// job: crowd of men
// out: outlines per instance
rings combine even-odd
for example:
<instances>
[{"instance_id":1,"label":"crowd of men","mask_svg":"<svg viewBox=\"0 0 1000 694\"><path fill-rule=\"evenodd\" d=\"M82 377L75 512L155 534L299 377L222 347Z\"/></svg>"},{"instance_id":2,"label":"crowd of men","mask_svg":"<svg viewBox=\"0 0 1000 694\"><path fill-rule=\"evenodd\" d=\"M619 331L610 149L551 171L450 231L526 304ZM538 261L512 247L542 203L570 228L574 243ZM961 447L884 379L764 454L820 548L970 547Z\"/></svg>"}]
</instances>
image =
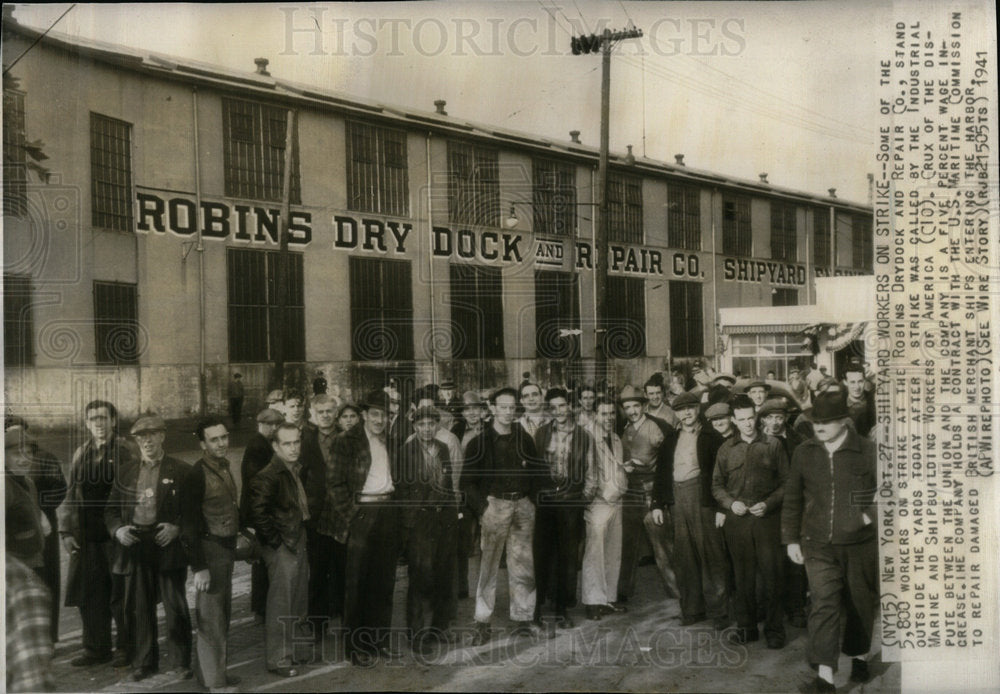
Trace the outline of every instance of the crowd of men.
<instances>
[{"instance_id":1,"label":"crowd of men","mask_svg":"<svg viewBox=\"0 0 1000 694\"><path fill-rule=\"evenodd\" d=\"M234 562L252 559L251 608L264 628L266 668L278 676L297 676L303 663L292 649L298 639L343 634L345 657L360 667L398 656L391 638L397 564L407 564L406 629L414 652L438 652L454 644L458 600L474 598L473 647L491 641L499 570L506 565L512 633L539 636L546 622L559 630L627 612L643 560L655 563L665 598L679 600L681 628L707 622L723 637L744 645L763 638L771 650L785 646L785 623L809 629L808 662L818 670L813 689L831 692L840 652L852 657L852 681L866 681L878 591L873 499L876 483L871 382L860 365L851 364L841 381L790 374L786 397L768 397L775 381L742 382L723 373L689 384L682 373L655 374L638 388L540 386L528 377L518 386L458 394L454 383L431 384L405 395L393 382L352 403L326 392L325 378L308 402L302 393L274 391L256 418L257 429L245 446L238 489L228 456L230 427L222 418L204 418L194 432L204 455L192 466L165 453L165 420L146 414L120 437L115 404L95 399L82 412L89 439L75 452L67 481L57 460L31 443L24 420L7 417L8 687L43 689L58 621L60 585L58 536L71 561L63 602L80 609L83 649L71 665L128 667L131 682L159 673L157 603L164 607L170 671L181 679L194 675L210 690L235 690L239 680L226 672ZM231 424L238 427L243 386L229 389ZM11 585L35 583L34 572L48 589L15 591L13 609ZM196 595L193 621L185 593L189 569ZM469 576L469 558L480 555L478 576Z\"/></svg>"}]
</instances>

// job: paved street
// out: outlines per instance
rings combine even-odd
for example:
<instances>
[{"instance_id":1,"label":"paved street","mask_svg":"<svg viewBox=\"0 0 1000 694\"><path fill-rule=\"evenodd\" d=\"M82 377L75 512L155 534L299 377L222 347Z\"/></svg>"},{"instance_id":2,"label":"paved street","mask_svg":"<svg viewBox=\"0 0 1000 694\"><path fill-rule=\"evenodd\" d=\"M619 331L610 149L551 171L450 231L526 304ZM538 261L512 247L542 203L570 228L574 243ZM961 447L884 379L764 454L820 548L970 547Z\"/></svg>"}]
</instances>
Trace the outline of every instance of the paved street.
<instances>
[{"instance_id":1,"label":"paved street","mask_svg":"<svg viewBox=\"0 0 1000 694\"><path fill-rule=\"evenodd\" d=\"M500 571L494 638L487 646L470 647L473 600L460 600L457 624L465 642L450 651L415 658L408 648L402 631L395 643L402 657L363 670L344 662L337 636L330 636L320 648L304 642L296 656L315 660L295 679L280 679L266 672L263 661L264 627L255 625L249 611L249 565L239 561L235 572L233 618L230 640L230 673L241 678L241 691L367 691L390 690L419 691L547 691L794 692L813 675L805 663L805 630L788 627L789 642L783 650L768 651L762 641L743 648L722 642L707 622L688 628L679 627L677 600L666 600L654 566L639 569L639 585L628 614L606 617L599 622L585 621L581 608L570 611L578 627L532 637L508 637L506 571ZM80 621L77 609L63 608L53 667L58 691L202 691L195 680L179 681L163 674L127 688L116 683L128 670L116 671L105 665L79 669L68 664L80 649ZM849 662L843 658L837 681L842 692L897 692L900 684L900 665L874 664L872 683L848 686ZM167 441L167 452L192 462L199 456L188 423L171 423ZM404 625L406 568L398 568L393 626ZM39 436L39 443L66 459L67 434ZM247 435L237 433L229 458L238 462ZM469 562L473 581L478 569L478 559ZM188 601L194 605L194 591L189 577Z\"/></svg>"}]
</instances>

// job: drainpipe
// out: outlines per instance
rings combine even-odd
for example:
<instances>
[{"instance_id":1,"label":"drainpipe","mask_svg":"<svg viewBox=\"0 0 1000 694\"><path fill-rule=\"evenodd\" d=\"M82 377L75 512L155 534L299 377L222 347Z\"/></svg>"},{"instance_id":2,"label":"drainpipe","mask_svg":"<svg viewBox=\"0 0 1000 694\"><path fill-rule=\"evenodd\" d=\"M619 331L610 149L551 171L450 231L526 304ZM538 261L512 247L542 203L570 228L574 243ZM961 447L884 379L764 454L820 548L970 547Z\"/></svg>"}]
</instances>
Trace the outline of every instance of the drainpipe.
<instances>
[{"instance_id":1,"label":"drainpipe","mask_svg":"<svg viewBox=\"0 0 1000 694\"><path fill-rule=\"evenodd\" d=\"M720 340L719 329L718 299L717 246L716 236L717 232L717 200L721 205L721 197L718 188L714 187L712 191L711 202L711 242L712 264L713 324L713 352L715 356L715 367L717 371L721 371L721 355L718 349L718 345Z\"/></svg>"},{"instance_id":2,"label":"drainpipe","mask_svg":"<svg viewBox=\"0 0 1000 694\"><path fill-rule=\"evenodd\" d=\"M199 412L202 417L206 414L207 404L207 388L205 368L206 356L205 342L206 324L205 265L203 234L201 216L202 212L200 164L198 108L197 88L195 85L192 89L193 132L196 220L196 250L198 254L199 292Z\"/></svg>"},{"instance_id":3,"label":"drainpipe","mask_svg":"<svg viewBox=\"0 0 1000 694\"><path fill-rule=\"evenodd\" d=\"M437 383L437 366L436 343L434 332L437 328L434 303L435 295L433 252L429 252L428 256L430 308L431 339L429 343L432 371L431 380ZM425 140L427 188L427 240L433 239L433 213L432 209L433 201L431 157L431 145L432 133L428 131Z\"/></svg>"}]
</instances>

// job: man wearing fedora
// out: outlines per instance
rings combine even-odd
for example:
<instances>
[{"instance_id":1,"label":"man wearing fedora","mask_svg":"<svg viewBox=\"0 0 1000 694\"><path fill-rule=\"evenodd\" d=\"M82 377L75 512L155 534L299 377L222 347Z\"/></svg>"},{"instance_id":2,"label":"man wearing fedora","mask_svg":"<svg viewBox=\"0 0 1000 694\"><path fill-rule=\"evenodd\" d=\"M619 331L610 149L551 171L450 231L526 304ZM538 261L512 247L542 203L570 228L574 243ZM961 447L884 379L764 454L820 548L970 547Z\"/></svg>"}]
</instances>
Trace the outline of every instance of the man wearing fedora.
<instances>
[{"instance_id":1,"label":"man wearing fedora","mask_svg":"<svg viewBox=\"0 0 1000 694\"><path fill-rule=\"evenodd\" d=\"M293 644L286 631L288 617L297 619L290 628L301 630L308 611L308 591L309 569L305 523L309 518L309 505L301 479L301 429L287 420L276 427L271 444L273 452L272 460L251 480L248 498L249 516L261 545L261 555L268 572L268 588L265 623L265 660L268 671L283 677L293 677L298 675L292 650Z\"/></svg>"},{"instance_id":2,"label":"man wearing fedora","mask_svg":"<svg viewBox=\"0 0 1000 694\"><path fill-rule=\"evenodd\" d=\"M788 460L781 443L775 438L760 431L754 412L754 405L748 397L739 395L733 401L733 422L738 432L722 444L717 453L712 486L713 495L725 513L724 532L733 564L736 593L734 602L737 624L734 640L742 644L759 640L757 598L758 574L763 582L766 618L764 631L768 648L779 649L785 645L784 616L782 606L783 580L780 534L780 509L788 472Z\"/></svg>"},{"instance_id":3,"label":"man wearing fedora","mask_svg":"<svg viewBox=\"0 0 1000 694\"><path fill-rule=\"evenodd\" d=\"M139 681L159 671L157 601L162 601L166 617L168 650L174 666L174 673L185 679L191 676L192 641L190 616L186 598L187 555L180 537L182 522L182 491L191 468L186 462L165 455L163 446L166 430L165 420L155 414L140 418L130 430L140 450L140 459L122 468L120 476L109 497L105 512L106 528L118 545L113 571L126 576L125 611L134 618L134 650L129 681Z\"/></svg>"},{"instance_id":4,"label":"man wearing fedora","mask_svg":"<svg viewBox=\"0 0 1000 694\"><path fill-rule=\"evenodd\" d=\"M224 690L239 681L227 675L227 642L231 616L232 580L238 533L241 525L237 490L228 459L229 432L220 418L210 417L200 421L194 431L204 455L192 467L182 490L183 523L182 528L196 592L195 626L199 681L211 690Z\"/></svg>"},{"instance_id":5,"label":"man wearing fedora","mask_svg":"<svg viewBox=\"0 0 1000 694\"><path fill-rule=\"evenodd\" d=\"M845 394L840 391L829 391L816 396L812 409L813 437L799 446L794 453L786 487L782 515L782 539L793 562L805 565L812 597L812 604L808 618L808 661L819 670L812 689L821 692L835 692L834 679L840 652L852 657L851 682L866 682L869 678L867 655L870 651L875 614L879 604L878 553L875 522L877 518L874 499L877 486L876 445L848 426L850 415ZM841 613L846 614L846 624L841 624Z\"/></svg>"},{"instance_id":6,"label":"man wearing fedora","mask_svg":"<svg viewBox=\"0 0 1000 694\"><path fill-rule=\"evenodd\" d=\"M712 494L712 477L717 450L722 440L702 428L699 419L700 399L692 393L683 393L674 400L673 406L681 427L668 436L663 444L665 465L657 468L653 494L652 520L658 527L664 523L664 514L673 512L674 538L674 560L680 592L681 624L687 626L709 618L718 631L729 627L728 606L728 590L729 563L721 530L716 523L716 507Z\"/></svg>"},{"instance_id":7,"label":"man wearing fedora","mask_svg":"<svg viewBox=\"0 0 1000 694\"><path fill-rule=\"evenodd\" d=\"M652 516L653 502L653 489L657 468L667 465L663 443L674 431L667 423L644 412L647 398L631 385L624 387L618 399L628 421L621 436L624 451L625 469L628 474L628 490L623 500L623 547L618 592L619 602L626 602L634 590L641 538L644 528L652 548L656 564L669 597L679 597L679 591L675 574L672 567L673 531L670 513L665 513L660 526L655 523Z\"/></svg>"},{"instance_id":8,"label":"man wearing fedora","mask_svg":"<svg viewBox=\"0 0 1000 694\"><path fill-rule=\"evenodd\" d=\"M400 529L398 505L394 504L398 472L397 447L387 443L386 430L389 408L389 397L385 390L379 389L369 393L361 404L363 423L336 436L332 444L330 475L328 486L329 502L323 510L328 516L326 524L336 540L346 544L344 623L346 630L345 654L356 666L373 666L379 656L392 657L396 655L389 642Z\"/></svg>"}]
</instances>

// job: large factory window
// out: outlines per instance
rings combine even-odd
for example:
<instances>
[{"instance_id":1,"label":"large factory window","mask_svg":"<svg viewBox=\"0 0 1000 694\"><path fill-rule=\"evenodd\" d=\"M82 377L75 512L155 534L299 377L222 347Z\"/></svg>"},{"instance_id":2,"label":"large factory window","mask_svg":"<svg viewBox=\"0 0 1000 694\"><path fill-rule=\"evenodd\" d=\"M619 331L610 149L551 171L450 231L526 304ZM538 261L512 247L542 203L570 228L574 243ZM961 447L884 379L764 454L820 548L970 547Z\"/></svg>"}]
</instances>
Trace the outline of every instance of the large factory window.
<instances>
[{"instance_id":1,"label":"large factory window","mask_svg":"<svg viewBox=\"0 0 1000 694\"><path fill-rule=\"evenodd\" d=\"M860 269L871 270L873 266L873 240L871 224L871 219L861 215L853 215L852 220L852 264L854 268Z\"/></svg>"},{"instance_id":2,"label":"large factory window","mask_svg":"<svg viewBox=\"0 0 1000 694\"><path fill-rule=\"evenodd\" d=\"M545 160L534 160L533 165L533 229L535 233L563 236L573 236L576 228L576 190L574 166Z\"/></svg>"},{"instance_id":3,"label":"large factory window","mask_svg":"<svg viewBox=\"0 0 1000 694\"><path fill-rule=\"evenodd\" d=\"M723 254L729 256L752 257L752 232L750 214L750 200L746 198L731 198L725 197L723 201Z\"/></svg>"},{"instance_id":4,"label":"large factory window","mask_svg":"<svg viewBox=\"0 0 1000 694\"><path fill-rule=\"evenodd\" d=\"M456 359L504 359L502 284L501 268L477 266L453 263L450 267L450 293L452 357Z\"/></svg>"},{"instance_id":5,"label":"large factory window","mask_svg":"<svg viewBox=\"0 0 1000 694\"><path fill-rule=\"evenodd\" d=\"M30 366L34 364L33 341L33 327L31 303L31 278L27 276L3 274L4 345L4 358L5 366Z\"/></svg>"},{"instance_id":6,"label":"large factory window","mask_svg":"<svg viewBox=\"0 0 1000 694\"><path fill-rule=\"evenodd\" d=\"M353 121L347 121L347 158L348 208L352 210L399 216L408 216L408 189L406 132Z\"/></svg>"},{"instance_id":7,"label":"large factory window","mask_svg":"<svg viewBox=\"0 0 1000 694\"><path fill-rule=\"evenodd\" d=\"M607 279L607 329L605 335L605 353L609 358L628 359L644 356L646 350L645 335L646 322L645 309L644 280L640 279L612 276Z\"/></svg>"},{"instance_id":8,"label":"large factory window","mask_svg":"<svg viewBox=\"0 0 1000 694\"><path fill-rule=\"evenodd\" d=\"M350 257L350 286L352 349L352 358L356 361L404 361L413 359L413 319L411 269L410 261Z\"/></svg>"},{"instance_id":9,"label":"large factory window","mask_svg":"<svg viewBox=\"0 0 1000 694\"><path fill-rule=\"evenodd\" d=\"M26 194L27 172L25 137L24 92L11 88L3 88L3 209L6 216L23 217L26 213ZM11 78L4 77L5 82Z\"/></svg>"},{"instance_id":10,"label":"large factory window","mask_svg":"<svg viewBox=\"0 0 1000 694\"><path fill-rule=\"evenodd\" d=\"M797 262L797 246L796 209L793 205L777 201L771 201L771 259Z\"/></svg>"},{"instance_id":11,"label":"large factory window","mask_svg":"<svg viewBox=\"0 0 1000 694\"><path fill-rule=\"evenodd\" d=\"M669 296L671 343L671 352L673 357L683 357L700 356L704 353L703 326L702 285L694 282L672 281L669 285Z\"/></svg>"},{"instance_id":12,"label":"large factory window","mask_svg":"<svg viewBox=\"0 0 1000 694\"><path fill-rule=\"evenodd\" d=\"M449 179L449 218L452 223L487 226L500 226L499 162L497 150L466 143L452 141L448 143Z\"/></svg>"},{"instance_id":13,"label":"large factory window","mask_svg":"<svg viewBox=\"0 0 1000 694\"><path fill-rule=\"evenodd\" d=\"M568 331L578 331L580 327L577 277L574 273L553 271L535 271L535 282L536 349L539 357L554 359L565 359L579 356L579 335Z\"/></svg>"},{"instance_id":14,"label":"large factory window","mask_svg":"<svg viewBox=\"0 0 1000 694\"><path fill-rule=\"evenodd\" d=\"M670 185L668 189L668 245L672 248L691 250L701 250L700 210L700 198L698 189L691 187Z\"/></svg>"},{"instance_id":15,"label":"large factory window","mask_svg":"<svg viewBox=\"0 0 1000 694\"><path fill-rule=\"evenodd\" d=\"M95 228L123 231L130 231L132 227L131 156L131 124L91 112L90 123L92 197L92 223Z\"/></svg>"},{"instance_id":16,"label":"large factory window","mask_svg":"<svg viewBox=\"0 0 1000 694\"><path fill-rule=\"evenodd\" d=\"M769 371L773 371L777 380L786 380L789 369L807 364L814 358L809 349L803 347L802 333L766 333L764 334L734 335L732 339L733 373L745 377L762 377Z\"/></svg>"},{"instance_id":17,"label":"large factory window","mask_svg":"<svg viewBox=\"0 0 1000 694\"><path fill-rule=\"evenodd\" d=\"M93 286L96 359L98 364L138 364L139 342L137 308L137 288L135 283L103 282L95 281Z\"/></svg>"},{"instance_id":18,"label":"large factory window","mask_svg":"<svg viewBox=\"0 0 1000 694\"><path fill-rule=\"evenodd\" d=\"M609 172L607 190L607 206L609 237L610 241L641 244L644 238L642 219L642 181L637 177Z\"/></svg>"},{"instance_id":19,"label":"large factory window","mask_svg":"<svg viewBox=\"0 0 1000 694\"><path fill-rule=\"evenodd\" d=\"M830 219L828 209L815 208L813 212L814 227L813 244L813 261L816 266L825 268L830 265L831 251Z\"/></svg>"},{"instance_id":20,"label":"large factory window","mask_svg":"<svg viewBox=\"0 0 1000 694\"><path fill-rule=\"evenodd\" d=\"M301 253L288 253L284 276L285 290L284 330L278 331L278 300L277 271L281 254L277 251L229 248L227 256L228 298L228 338L230 362L265 362L275 360L278 339L283 337L284 359L288 361L305 361L303 257Z\"/></svg>"},{"instance_id":21,"label":"large factory window","mask_svg":"<svg viewBox=\"0 0 1000 694\"><path fill-rule=\"evenodd\" d=\"M225 195L232 197L264 201L281 201L282 193L288 110L253 102L223 98L223 148L225 171ZM292 168L290 184L290 203L297 204L301 203L297 137L297 132L293 132Z\"/></svg>"}]
</instances>

